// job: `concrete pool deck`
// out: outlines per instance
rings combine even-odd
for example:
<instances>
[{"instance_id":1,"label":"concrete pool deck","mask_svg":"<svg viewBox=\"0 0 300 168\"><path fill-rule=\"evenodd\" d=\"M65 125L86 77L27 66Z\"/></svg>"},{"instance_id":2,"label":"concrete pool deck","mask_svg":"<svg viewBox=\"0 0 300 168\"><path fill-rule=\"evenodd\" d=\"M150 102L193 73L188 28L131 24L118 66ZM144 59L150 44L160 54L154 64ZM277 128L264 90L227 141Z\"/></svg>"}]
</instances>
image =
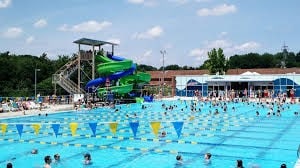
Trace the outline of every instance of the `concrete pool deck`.
<instances>
[{"instance_id":1,"label":"concrete pool deck","mask_svg":"<svg viewBox=\"0 0 300 168\"><path fill-rule=\"evenodd\" d=\"M9 118L15 117L35 115L42 114L42 115L48 113L48 114L60 112L73 110L73 104L62 104L64 105L58 104L54 104L56 105L47 105L47 107L42 109L43 110L35 109L25 110L25 115L24 114L24 110L16 111L12 111L0 113L0 119Z\"/></svg>"}]
</instances>

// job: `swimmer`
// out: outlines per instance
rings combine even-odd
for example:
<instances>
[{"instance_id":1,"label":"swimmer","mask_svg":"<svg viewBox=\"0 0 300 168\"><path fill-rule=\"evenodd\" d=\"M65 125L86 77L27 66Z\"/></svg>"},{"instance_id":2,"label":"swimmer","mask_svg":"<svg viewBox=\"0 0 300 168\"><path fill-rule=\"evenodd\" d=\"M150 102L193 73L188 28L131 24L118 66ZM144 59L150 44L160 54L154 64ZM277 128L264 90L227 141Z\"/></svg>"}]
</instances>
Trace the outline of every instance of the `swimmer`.
<instances>
[{"instance_id":1,"label":"swimmer","mask_svg":"<svg viewBox=\"0 0 300 168\"><path fill-rule=\"evenodd\" d=\"M51 161L51 157L49 156L45 156L44 160L45 162L44 166L42 167L45 168L51 168L51 164L50 166L52 159Z\"/></svg>"},{"instance_id":2,"label":"swimmer","mask_svg":"<svg viewBox=\"0 0 300 168\"><path fill-rule=\"evenodd\" d=\"M204 157L204 163L207 164L211 164L211 160L210 159L212 155L210 154L212 153L206 153Z\"/></svg>"},{"instance_id":3,"label":"swimmer","mask_svg":"<svg viewBox=\"0 0 300 168\"><path fill-rule=\"evenodd\" d=\"M159 136L163 138L164 137L166 137L166 131L162 131L161 135Z\"/></svg>"},{"instance_id":4,"label":"swimmer","mask_svg":"<svg viewBox=\"0 0 300 168\"><path fill-rule=\"evenodd\" d=\"M279 168L287 168L286 164L281 164L281 167Z\"/></svg>"},{"instance_id":5,"label":"swimmer","mask_svg":"<svg viewBox=\"0 0 300 168\"><path fill-rule=\"evenodd\" d=\"M59 162L60 160L60 155L59 154L55 154L54 157L54 162Z\"/></svg>"},{"instance_id":6,"label":"swimmer","mask_svg":"<svg viewBox=\"0 0 300 168\"><path fill-rule=\"evenodd\" d=\"M237 160L236 164L237 162L237 164L236 168L244 168L243 163L243 161L241 160Z\"/></svg>"},{"instance_id":7,"label":"swimmer","mask_svg":"<svg viewBox=\"0 0 300 168\"><path fill-rule=\"evenodd\" d=\"M10 163L7 163L6 168L13 168L13 167L12 163L8 162Z\"/></svg>"},{"instance_id":8,"label":"swimmer","mask_svg":"<svg viewBox=\"0 0 300 168\"><path fill-rule=\"evenodd\" d=\"M177 164L183 164L183 157L181 155L178 155L176 156Z\"/></svg>"},{"instance_id":9,"label":"swimmer","mask_svg":"<svg viewBox=\"0 0 300 168\"><path fill-rule=\"evenodd\" d=\"M87 152L84 156L83 164L88 165L92 163L91 160L91 155L88 153Z\"/></svg>"},{"instance_id":10,"label":"swimmer","mask_svg":"<svg viewBox=\"0 0 300 168\"><path fill-rule=\"evenodd\" d=\"M31 154L38 154L38 149L32 149Z\"/></svg>"}]
</instances>

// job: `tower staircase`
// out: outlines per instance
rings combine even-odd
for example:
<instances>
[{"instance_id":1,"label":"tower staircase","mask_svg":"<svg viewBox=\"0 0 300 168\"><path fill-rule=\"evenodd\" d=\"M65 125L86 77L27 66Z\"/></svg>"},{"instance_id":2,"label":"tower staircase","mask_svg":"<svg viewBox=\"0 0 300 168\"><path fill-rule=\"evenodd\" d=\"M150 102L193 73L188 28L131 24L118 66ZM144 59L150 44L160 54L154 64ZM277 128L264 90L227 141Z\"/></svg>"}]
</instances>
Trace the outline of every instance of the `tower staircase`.
<instances>
[{"instance_id":1,"label":"tower staircase","mask_svg":"<svg viewBox=\"0 0 300 168\"><path fill-rule=\"evenodd\" d=\"M53 74L52 78L52 82L53 84L57 84L67 91L70 94L84 94L85 92L85 90L81 88L78 91L78 85L70 79L71 74L73 74L77 69L78 71L78 55L75 55L72 59L63 66Z\"/></svg>"}]
</instances>

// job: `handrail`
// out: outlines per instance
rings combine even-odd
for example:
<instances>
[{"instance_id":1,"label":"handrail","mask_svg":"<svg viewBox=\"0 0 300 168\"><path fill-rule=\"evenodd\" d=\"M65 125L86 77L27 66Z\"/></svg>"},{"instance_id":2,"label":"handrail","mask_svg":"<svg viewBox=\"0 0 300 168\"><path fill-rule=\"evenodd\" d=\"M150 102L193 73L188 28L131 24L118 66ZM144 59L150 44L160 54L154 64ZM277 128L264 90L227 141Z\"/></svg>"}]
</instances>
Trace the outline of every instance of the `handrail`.
<instances>
[{"instance_id":1,"label":"handrail","mask_svg":"<svg viewBox=\"0 0 300 168\"><path fill-rule=\"evenodd\" d=\"M73 56L70 61L69 61L53 74L52 83L56 83L58 84L70 93L72 94L80 92L81 93L85 93L85 92L81 87L79 91L77 85L73 81L69 79L70 75L75 72L78 68L78 56L77 54Z\"/></svg>"}]
</instances>

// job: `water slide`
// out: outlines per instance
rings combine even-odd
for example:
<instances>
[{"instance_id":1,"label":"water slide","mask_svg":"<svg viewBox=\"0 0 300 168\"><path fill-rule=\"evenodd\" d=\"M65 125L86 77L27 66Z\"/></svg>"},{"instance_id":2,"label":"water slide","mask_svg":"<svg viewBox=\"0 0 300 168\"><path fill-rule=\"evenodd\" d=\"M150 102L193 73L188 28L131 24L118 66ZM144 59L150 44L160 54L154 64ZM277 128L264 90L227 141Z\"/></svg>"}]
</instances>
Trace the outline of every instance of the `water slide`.
<instances>
[{"instance_id":1,"label":"water slide","mask_svg":"<svg viewBox=\"0 0 300 168\"><path fill-rule=\"evenodd\" d=\"M97 66L97 70L101 77L93 80L89 81L85 87L86 89L95 88L104 83L105 83L107 78L111 81L120 79L119 84L118 86L110 86L109 89L113 92L115 92L121 94L125 94L130 92L133 90L133 86L134 82L141 83L149 82L151 78L150 74L146 73L139 73L133 74L136 70L136 65L130 60L125 59L121 57L115 56L107 56L109 57L99 55L97 56L96 57L97 61L103 62ZM98 93L101 94L105 93L107 90L106 86L102 88L98 88Z\"/></svg>"}]
</instances>

